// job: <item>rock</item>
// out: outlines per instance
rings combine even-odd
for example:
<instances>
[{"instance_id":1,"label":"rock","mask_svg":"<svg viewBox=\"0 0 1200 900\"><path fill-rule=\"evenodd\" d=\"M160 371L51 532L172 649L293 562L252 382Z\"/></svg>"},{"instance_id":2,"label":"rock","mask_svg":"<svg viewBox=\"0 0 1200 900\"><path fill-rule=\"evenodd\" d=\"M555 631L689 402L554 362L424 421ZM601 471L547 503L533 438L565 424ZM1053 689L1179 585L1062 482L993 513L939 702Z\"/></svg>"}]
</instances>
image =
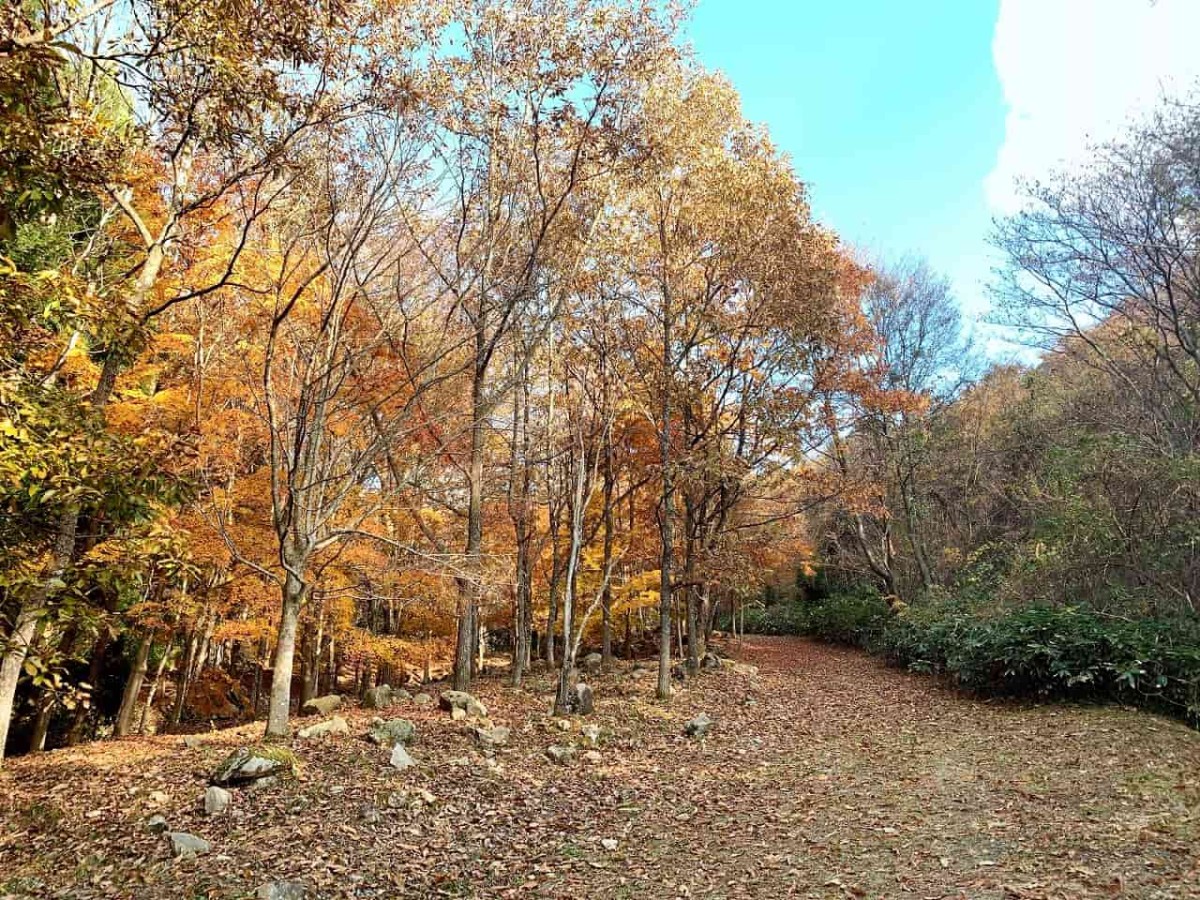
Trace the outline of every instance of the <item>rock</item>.
<instances>
[{"instance_id":1,"label":"rock","mask_svg":"<svg viewBox=\"0 0 1200 900\"><path fill-rule=\"evenodd\" d=\"M736 663L731 666L731 671L738 675L753 677L758 675L758 668L754 665L742 663Z\"/></svg>"},{"instance_id":2,"label":"rock","mask_svg":"<svg viewBox=\"0 0 1200 900\"><path fill-rule=\"evenodd\" d=\"M392 705L395 701L393 690L390 685L384 684L369 689L364 693L361 706L366 709L383 709Z\"/></svg>"},{"instance_id":3,"label":"rock","mask_svg":"<svg viewBox=\"0 0 1200 900\"><path fill-rule=\"evenodd\" d=\"M276 751L254 750L247 748L240 748L229 755L214 772L210 778L210 783L219 786L239 786L282 774L292 767L283 753Z\"/></svg>"},{"instance_id":4,"label":"rock","mask_svg":"<svg viewBox=\"0 0 1200 900\"><path fill-rule=\"evenodd\" d=\"M603 664L603 658L601 653L590 653L580 661L579 665L582 670L591 673L596 673L601 671Z\"/></svg>"},{"instance_id":5,"label":"rock","mask_svg":"<svg viewBox=\"0 0 1200 900\"><path fill-rule=\"evenodd\" d=\"M206 789L203 799L203 808L206 815L215 816L222 814L228 807L232 800L232 794L220 786L210 786Z\"/></svg>"},{"instance_id":6,"label":"rock","mask_svg":"<svg viewBox=\"0 0 1200 900\"><path fill-rule=\"evenodd\" d=\"M434 703L433 699L429 694L421 692L412 697L412 702L419 707L428 707Z\"/></svg>"},{"instance_id":7,"label":"rock","mask_svg":"<svg viewBox=\"0 0 1200 900\"><path fill-rule=\"evenodd\" d=\"M468 717L486 717L488 713L485 705L468 692L450 690L443 692L440 696L440 703L442 708L448 710L462 709Z\"/></svg>"},{"instance_id":8,"label":"rock","mask_svg":"<svg viewBox=\"0 0 1200 900\"><path fill-rule=\"evenodd\" d=\"M403 743L397 743L393 748L389 762L392 767L400 771L404 770L415 765L415 761L408 753Z\"/></svg>"},{"instance_id":9,"label":"rock","mask_svg":"<svg viewBox=\"0 0 1200 900\"><path fill-rule=\"evenodd\" d=\"M346 720L338 715L330 719L301 729L297 733L297 737L305 740L318 738L331 734L349 734L349 726Z\"/></svg>"},{"instance_id":10,"label":"rock","mask_svg":"<svg viewBox=\"0 0 1200 900\"><path fill-rule=\"evenodd\" d=\"M606 850L610 851L614 851L618 848L619 844L618 840L610 838L605 838L600 841L602 847Z\"/></svg>"},{"instance_id":11,"label":"rock","mask_svg":"<svg viewBox=\"0 0 1200 900\"><path fill-rule=\"evenodd\" d=\"M700 660L700 667L704 670L714 670L719 669L722 665L722 661L718 655L710 651L705 653Z\"/></svg>"},{"instance_id":12,"label":"rock","mask_svg":"<svg viewBox=\"0 0 1200 900\"><path fill-rule=\"evenodd\" d=\"M714 723L706 713L701 713L686 723L683 732L686 736L694 738L704 738Z\"/></svg>"},{"instance_id":13,"label":"rock","mask_svg":"<svg viewBox=\"0 0 1200 900\"><path fill-rule=\"evenodd\" d=\"M190 858L210 853L211 845L203 839L185 832L167 832L167 836L171 846L172 855L176 858Z\"/></svg>"},{"instance_id":14,"label":"rock","mask_svg":"<svg viewBox=\"0 0 1200 900\"><path fill-rule=\"evenodd\" d=\"M599 726L594 724L582 726L581 733L585 746L595 748L599 746L601 741L601 730Z\"/></svg>"},{"instance_id":15,"label":"rock","mask_svg":"<svg viewBox=\"0 0 1200 900\"><path fill-rule=\"evenodd\" d=\"M602 762L603 757L597 750L589 750L583 754L582 760L589 764L598 764Z\"/></svg>"},{"instance_id":16,"label":"rock","mask_svg":"<svg viewBox=\"0 0 1200 900\"><path fill-rule=\"evenodd\" d=\"M559 764L565 764L573 760L577 752L575 746L563 745L553 745L545 751L547 757L552 761Z\"/></svg>"},{"instance_id":17,"label":"rock","mask_svg":"<svg viewBox=\"0 0 1200 900\"><path fill-rule=\"evenodd\" d=\"M183 738L184 747L188 749L197 749L203 745L203 738L198 735L188 735Z\"/></svg>"},{"instance_id":18,"label":"rock","mask_svg":"<svg viewBox=\"0 0 1200 900\"><path fill-rule=\"evenodd\" d=\"M252 782L246 785L244 789L245 793L252 795L268 789L278 784L279 780L278 776L269 776Z\"/></svg>"},{"instance_id":19,"label":"rock","mask_svg":"<svg viewBox=\"0 0 1200 900\"><path fill-rule=\"evenodd\" d=\"M410 744L416 740L416 729L414 724L407 719L397 718L372 724L366 737L374 744L387 747L399 744Z\"/></svg>"},{"instance_id":20,"label":"rock","mask_svg":"<svg viewBox=\"0 0 1200 900\"><path fill-rule=\"evenodd\" d=\"M338 709L342 706L342 697L336 694L333 694L311 699L302 706L301 713L307 715L316 714L328 716Z\"/></svg>"},{"instance_id":21,"label":"rock","mask_svg":"<svg viewBox=\"0 0 1200 900\"><path fill-rule=\"evenodd\" d=\"M397 703L403 701L409 701L413 699L410 692L402 688L392 690L392 702Z\"/></svg>"},{"instance_id":22,"label":"rock","mask_svg":"<svg viewBox=\"0 0 1200 900\"><path fill-rule=\"evenodd\" d=\"M164 792L160 790L156 790L149 793L147 797L148 802L155 806L161 806L166 805L169 801L169 796Z\"/></svg>"},{"instance_id":23,"label":"rock","mask_svg":"<svg viewBox=\"0 0 1200 900\"><path fill-rule=\"evenodd\" d=\"M155 814L148 819L146 823L146 828L149 833L154 834L161 834L167 831L168 825L166 818L160 814Z\"/></svg>"},{"instance_id":24,"label":"rock","mask_svg":"<svg viewBox=\"0 0 1200 900\"><path fill-rule=\"evenodd\" d=\"M378 809L370 804L362 806L361 813L361 818L367 824L377 824L382 820L382 816Z\"/></svg>"},{"instance_id":25,"label":"rock","mask_svg":"<svg viewBox=\"0 0 1200 900\"><path fill-rule=\"evenodd\" d=\"M466 709L459 707L455 707L451 709L451 718L455 721L467 720L468 716Z\"/></svg>"},{"instance_id":26,"label":"rock","mask_svg":"<svg viewBox=\"0 0 1200 900\"><path fill-rule=\"evenodd\" d=\"M574 689L572 699L572 706L574 711L580 715L591 715L594 711L594 699L593 692L590 686L585 683L578 683Z\"/></svg>"},{"instance_id":27,"label":"rock","mask_svg":"<svg viewBox=\"0 0 1200 900\"><path fill-rule=\"evenodd\" d=\"M572 722L568 719L554 719L553 721L554 727L563 732L567 732L572 730Z\"/></svg>"},{"instance_id":28,"label":"rock","mask_svg":"<svg viewBox=\"0 0 1200 900\"><path fill-rule=\"evenodd\" d=\"M305 900L309 896L307 887L300 882L290 881L277 881L259 886L255 893L255 900Z\"/></svg>"},{"instance_id":29,"label":"rock","mask_svg":"<svg viewBox=\"0 0 1200 900\"><path fill-rule=\"evenodd\" d=\"M489 728L477 727L471 729L478 745L485 750L493 750L507 744L511 734L510 728L502 726L494 726Z\"/></svg>"}]
</instances>

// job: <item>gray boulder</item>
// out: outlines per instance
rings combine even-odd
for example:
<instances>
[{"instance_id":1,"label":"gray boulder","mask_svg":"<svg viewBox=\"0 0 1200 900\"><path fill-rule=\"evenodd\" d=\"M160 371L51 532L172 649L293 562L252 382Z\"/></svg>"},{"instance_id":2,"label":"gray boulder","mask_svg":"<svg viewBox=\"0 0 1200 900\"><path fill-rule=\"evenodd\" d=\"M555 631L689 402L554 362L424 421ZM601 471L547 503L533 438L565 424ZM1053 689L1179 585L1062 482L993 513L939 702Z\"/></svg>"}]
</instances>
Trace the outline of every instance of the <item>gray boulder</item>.
<instances>
[{"instance_id":1,"label":"gray boulder","mask_svg":"<svg viewBox=\"0 0 1200 900\"><path fill-rule=\"evenodd\" d=\"M290 765L282 755L248 748L240 748L232 753L219 765L210 778L210 784L224 787L246 785L260 780L277 776L290 769Z\"/></svg>"},{"instance_id":2,"label":"gray boulder","mask_svg":"<svg viewBox=\"0 0 1200 900\"><path fill-rule=\"evenodd\" d=\"M573 760L576 756L577 750L574 746L566 745L553 745L546 750L546 756L552 761L559 764L565 764Z\"/></svg>"},{"instance_id":3,"label":"gray boulder","mask_svg":"<svg viewBox=\"0 0 1200 900\"><path fill-rule=\"evenodd\" d=\"M412 700L412 696L410 692L402 688L392 690L392 702L395 703Z\"/></svg>"},{"instance_id":4,"label":"gray boulder","mask_svg":"<svg viewBox=\"0 0 1200 900\"><path fill-rule=\"evenodd\" d=\"M378 721L372 724L367 735L368 739L376 745L388 747L399 744L410 744L416 740L416 729L414 724L406 719L398 718L385 721Z\"/></svg>"},{"instance_id":5,"label":"gray boulder","mask_svg":"<svg viewBox=\"0 0 1200 900\"><path fill-rule=\"evenodd\" d=\"M330 719L301 729L297 733L297 737L304 740L316 739L331 734L349 734L349 726L346 720L338 715Z\"/></svg>"},{"instance_id":6,"label":"gray boulder","mask_svg":"<svg viewBox=\"0 0 1200 900\"><path fill-rule=\"evenodd\" d=\"M581 735L585 746L591 748L595 748L599 746L601 742L602 736L601 728L597 725L593 724L587 724L581 730Z\"/></svg>"},{"instance_id":7,"label":"gray boulder","mask_svg":"<svg viewBox=\"0 0 1200 900\"><path fill-rule=\"evenodd\" d=\"M402 743L397 743L393 748L389 763L392 767L400 771L403 771L415 765L415 760L410 756Z\"/></svg>"},{"instance_id":8,"label":"gray boulder","mask_svg":"<svg viewBox=\"0 0 1200 900\"><path fill-rule=\"evenodd\" d=\"M574 687L572 698L572 707L575 712L580 715L591 715L594 711L594 699L593 692L590 686L585 683L579 683Z\"/></svg>"},{"instance_id":9,"label":"gray boulder","mask_svg":"<svg viewBox=\"0 0 1200 900\"><path fill-rule=\"evenodd\" d=\"M342 706L342 697L336 694L333 694L311 699L302 706L301 713L307 715L317 714L325 716L329 716Z\"/></svg>"},{"instance_id":10,"label":"gray boulder","mask_svg":"<svg viewBox=\"0 0 1200 900\"><path fill-rule=\"evenodd\" d=\"M689 721L685 725L683 733L687 736L693 738L704 738L714 724L712 719L706 713L701 713Z\"/></svg>"},{"instance_id":11,"label":"gray boulder","mask_svg":"<svg viewBox=\"0 0 1200 900\"><path fill-rule=\"evenodd\" d=\"M394 704L395 698L393 690L390 685L384 684L369 689L364 693L362 701L362 707L368 709L384 709Z\"/></svg>"},{"instance_id":12,"label":"gray boulder","mask_svg":"<svg viewBox=\"0 0 1200 900\"><path fill-rule=\"evenodd\" d=\"M434 702L433 698L428 693L420 692L412 697L412 702L419 707L426 707L431 706Z\"/></svg>"},{"instance_id":13,"label":"gray boulder","mask_svg":"<svg viewBox=\"0 0 1200 900\"><path fill-rule=\"evenodd\" d=\"M469 717L482 718L487 716L488 712L486 706L469 693L464 691L447 690L440 695L440 704L443 709L450 711L461 710Z\"/></svg>"},{"instance_id":14,"label":"gray boulder","mask_svg":"<svg viewBox=\"0 0 1200 900\"><path fill-rule=\"evenodd\" d=\"M225 812L232 800L232 794L220 786L210 786L206 789L203 799L203 808L206 815L211 816L216 816Z\"/></svg>"},{"instance_id":15,"label":"gray boulder","mask_svg":"<svg viewBox=\"0 0 1200 900\"><path fill-rule=\"evenodd\" d=\"M255 900L306 900L309 894L306 886L299 882L291 881L277 881L259 886L255 893Z\"/></svg>"},{"instance_id":16,"label":"gray boulder","mask_svg":"<svg viewBox=\"0 0 1200 900\"><path fill-rule=\"evenodd\" d=\"M706 670L714 670L718 669L722 666L722 662L719 656L715 653L709 651L704 654L700 661L700 668Z\"/></svg>"},{"instance_id":17,"label":"gray boulder","mask_svg":"<svg viewBox=\"0 0 1200 900\"><path fill-rule=\"evenodd\" d=\"M172 855L176 858L190 858L206 854L211 851L211 845L206 840L185 832L167 832L167 836L171 846Z\"/></svg>"},{"instance_id":18,"label":"gray boulder","mask_svg":"<svg viewBox=\"0 0 1200 900\"><path fill-rule=\"evenodd\" d=\"M166 832L168 828L168 823L165 817L160 814L155 814L148 819L146 823L146 830L152 834L161 834Z\"/></svg>"},{"instance_id":19,"label":"gray boulder","mask_svg":"<svg viewBox=\"0 0 1200 900\"><path fill-rule=\"evenodd\" d=\"M488 728L478 727L471 729L477 743L483 750L493 750L507 744L511 735L510 729L503 726L495 726Z\"/></svg>"},{"instance_id":20,"label":"gray boulder","mask_svg":"<svg viewBox=\"0 0 1200 900\"><path fill-rule=\"evenodd\" d=\"M579 662L580 668L584 671L592 673L600 672L602 668L603 662L602 654L593 652L587 655Z\"/></svg>"}]
</instances>

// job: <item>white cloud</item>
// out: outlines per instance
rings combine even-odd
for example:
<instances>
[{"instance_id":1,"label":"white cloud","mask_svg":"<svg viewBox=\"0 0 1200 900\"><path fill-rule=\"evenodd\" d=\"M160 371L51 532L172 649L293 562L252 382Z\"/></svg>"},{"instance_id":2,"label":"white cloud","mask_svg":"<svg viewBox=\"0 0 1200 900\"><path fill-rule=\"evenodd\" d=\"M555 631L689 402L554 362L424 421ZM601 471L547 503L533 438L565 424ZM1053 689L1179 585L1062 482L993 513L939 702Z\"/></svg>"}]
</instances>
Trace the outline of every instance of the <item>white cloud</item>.
<instances>
[{"instance_id":1,"label":"white cloud","mask_svg":"<svg viewBox=\"0 0 1200 900\"><path fill-rule=\"evenodd\" d=\"M1036 177L1079 159L1089 143L1113 138L1130 118L1155 105L1161 97L1186 91L1200 78L1200 0L1001 0L993 41L994 61L1008 109L1004 141L994 167L984 184L988 202L997 213L1011 212L1020 204L1014 182L1019 176Z\"/></svg>"}]
</instances>

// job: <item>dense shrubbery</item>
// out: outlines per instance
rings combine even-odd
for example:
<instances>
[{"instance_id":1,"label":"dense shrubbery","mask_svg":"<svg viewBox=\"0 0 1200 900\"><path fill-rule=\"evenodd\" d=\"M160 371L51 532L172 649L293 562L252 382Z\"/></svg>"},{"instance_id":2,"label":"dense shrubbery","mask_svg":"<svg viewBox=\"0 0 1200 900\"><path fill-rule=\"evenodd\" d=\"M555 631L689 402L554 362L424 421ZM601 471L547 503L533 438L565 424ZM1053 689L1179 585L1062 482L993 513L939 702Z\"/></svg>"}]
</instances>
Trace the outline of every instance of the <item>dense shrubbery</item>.
<instances>
[{"instance_id":1,"label":"dense shrubbery","mask_svg":"<svg viewBox=\"0 0 1200 900\"><path fill-rule=\"evenodd\" d=\"M778 627L761 633L806 633L819 639L862 647L912 671L946 674L965 687L983 694L1027 697L1117 700L1167 712L1200 726L1200 621L1185 619L1161 620L1126 620L1083 607L1034 605L984 612L962 601L935 594L893 612L877 594L862 590L837 592L810 602L777 603L747 622L747 629L761 621Z\"/></svg>"}]
</instances>

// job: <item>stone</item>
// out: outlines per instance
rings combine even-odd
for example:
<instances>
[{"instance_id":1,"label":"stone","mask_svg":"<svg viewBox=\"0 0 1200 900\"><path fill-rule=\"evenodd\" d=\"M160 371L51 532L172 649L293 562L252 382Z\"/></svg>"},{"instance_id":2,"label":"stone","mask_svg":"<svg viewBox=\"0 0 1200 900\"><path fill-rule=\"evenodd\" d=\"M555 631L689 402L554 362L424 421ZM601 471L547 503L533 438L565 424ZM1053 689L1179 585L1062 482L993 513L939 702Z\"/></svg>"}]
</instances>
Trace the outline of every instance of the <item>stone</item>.
<instances>
[{"instance_id":1,"label":"stone","mask_svg":"<svg viewBox=\"0 0 1200 900\"><path fill-rule=\"evenodd\" d=\"M281 754L272 753L268 756L264 751L240 748L229 755L214 772L210 778L210 784L224 787L245 785L266 778L280 775L292 768Z\"/></svg>"},{"instance_id":2,"label":"stone","mask_svg":"<svg viewBox=\"0 0 1200 900\"><path fill-rule=\"evenodd\" d=\"M264 790L269 789L278 784L279 780L279 776L270 776L251 782L245 786L243 790L248 794L256 794Z\"/></svg>"},{"instance_id":3,"label":"stone","mask_svg":"<svg viewBox=\"0 0 1200 900\"><path fill-rule=\"evenodd\" d=\"M346 720L338 715L330 719L301 729L297 733L297 738L305 740L314 739L333 734L349 734L349 726Z\"/></svg>"},{"instance_id":4,"label":"stone","mask_svg":"<svg viewBox=\"0 0 1200 900\"><path fill-rule=\"evenodd\" d=\"M367 824L377 824L382 820L382 816L378 809L370 804L362 806L361 813L361 818Z\"/></svg>"},{"instance_id":5,"label":"stone","mask_svg":"<svg viewBox=\"0 0 1200 900\"><path fill-rule=\"evenodd\" d=\"M440 704L443 709L452 711L456 709L462 709L468 717L486 717L488 713L486 706L469 693L464 691L447 690L440 695Z\"/></svg>"},{"instance_id":6,"label":"stone","mask_svg":"<svg viewBox=\"0 0 1200 900\"><path fill-rule=\"evenodd\" d=\"M750 677L757 676L759 671L757 667L750 664L740 663L736 663L731 666L731 671L738 675Z\"/></svg>"},{"instance_id":7,"label":"stone","mask_svg":"<svg viewBox=\"0 0 1200 900\"><path fill-rule=\"evenodd\" d=\"M392 702L397 703L403 701L409 701L413 699L411 693L405 689L401 688L392 690Z\"/></svg>"},{"instance_id":8,"label":"stone","mask_svg":"<svg viewBox=\"0 0 1200 900\"><path fill-rule=\"evenodd\" d=\"M603 664L603 658L601 653L590 653L581 660L579 665L582 670L591 673L596 673L601 671Z\"/></svg>"},{"instance_id":9,"label":"stone","mask_svg":"<svg viewBox=\"0 0 1200 900\"><path fill-rule=\"evenodd\" d=\"M206 840L185 832L167 832L167 836L171 846L172 855L176 858L190 858L206 854L211 851L211 845Z\"/></svg>"},{"instance_id":10,"label":"stone","mask_svg":"<svg viewBox=\"0 0 1200 900\"><path fill-rule=\"evenodd\" d=\"M504 726L493 726L489 728L477 727L471 729L477 743L483 750L493 750L507 744L511 735L510 729Z\"/></svg>"},{"instance_id":11,"label":"stone","mask_svg":"<svg viewBox=\"0 0 1200 900\"><path fill-rule=\"evenodd\" d=\"M721 668L722 662L719 656L715 653L709 651L704 654L700 661L700 668L704 670L715 670Z\"/></svg>"},{"instance_id":12,"label":"stone","mask_svg":"<svg viewBox=\"0 0 1200 900\"><path fill-rule=\"evenodd\" d=\"M647 669L643 668L634 668L630 673L630 679L639 680L650 676L651 672Z\"/></svg>"},{"instance_id":13,"label":"stone","mask_svg":"<svg viewBox=\"0 0 1200 900\"><path fill-rule=\"evenodd\" d=\"M160 814L155 814L148 819L146 823L146 828L149 833L154 834L161 834L166 832L168 828L168 822L164 816Z\"/></svg>"},{"instance_id":14,"label":"stone","mask_svg":"<svg viewBox=\"0 0 1200 900\"><path fill-rule=\"evenodd\" d=\"M600 843L603 848L608 851L614 851L618 848L619 844L618 840L611 838L603 838Z\"/></svg>"},{"instance_id":15,"label":"stone","mask_svg":"<svg viewBox=\"0 0 1200 900\"><path fill-rule=\"evenodd\" d=\"M198 735L188 735L183 738L184 747L188 749L197 749L203 745L203 738Z\"/></svg>"},{"instance_id":16,"label":"stone","mask_svg":"<svg viewBox=\"0 0 1200 900\"><path fill-rule=\"evenodd\" d=\"M393 690L390 685L384 684L369 689L364 693L361 706L366 709L383 709L392 705L395 701Z\"/></svg>"},{"instance_id":17,"label":"stone","mask_svg":"<svg viewBox=\"0 0 1200 900\"><path fill-rule=\"evenodd\" d=\"M683 732L686 736L694 738L704 738L714 724L712 719L706 713L701 713L686 723Z\"/></svg>"},{"instance_id":18,"label":"stone","mask_svg":"<svg viewBox=\"0 0 1200 900\"><path fill-rule=\"evenodd\" d=\"M306 715L320 714L318 715L328 716L341 707L343 702L341 696L336 694L332 694L325 696L314 698L306 702L301 709L301 714Z\"/></svg>"},{"instance_id":19,"label":"stone","mask_svg":"<svg viewBox=\"0 0 1200 900\"><path fill-rule=\"evenodd\" d=\"M169 802L169 796L164 792L160 790L155 790L148 794L147 799L150 804L157 806L163 806Z\"/></svg>"},{"instance_id":20,"label":"stone","mask_svg":"<svg viewBox=\"0 0 1200 900\"><path fill-rule=\"evenodd\" d=\"M577 752L575 746L563 745L553 745L546 750L546 756L552 761L559 764L565 764L573 760Z\"/></svg>"},{"instance_id":21,"label":"stone","mask_svg":"<svg viewBox=\"0 0 1200 900\"><path fill-rule=\"evenodd\" d=\"M599 752L595 750L589 750L583 754L582 758L586 763L595 765L601 763L603 758Z\"/></svg>"},{"instance_id":22,"label":"stone","mask_svg":"<svg viewBox=\"0 0 1200 900\"><path fill-rule=\"evenodd\" d=\"M390 765L397 770L402 771L415 765L415 761L408 753L403 743L397 743L393 748L389 761Z\"/></svg>"},{"instance_id":23,"label":"stone","mask_svg":"<svg viewBox=\"0 0 1200 900\"><path fill-rule=\"evenodd\" d=\"M587 724L581 729L581 733L585 746L592 748L600 746L602 733L600 727L594 724Z\"/></svg>"},{"instance_id":24,"label":"stone","mask_svg":"<svg viewBox=\"0 0 1200 900\"><path fill-rule=\"evenodd\" d=\"M370 741L376 745L388 747L399 744L412 744L416 739L416 729L414 724L407 719L398 718L374 723L369 730L367 736Z\"/></svg>"},{"instance_id":25,"label":"stone","mask_svg":"<svg viewBox=\"0 0 1200 900\"><path fill-rule=\"evenodd\" d=\"M258 886L255 895L255 900L306 900L309 896L307 887L300 882L290 881L277 881Z\"/></svg>"},{"instance_id":26,"label":"stone","mask_svg":"<svg viewBox=\"0 0 1200 900\"><path fill-rule=\"evenodd\" d=\"M416 706L423 707L427 707L433 704L434 700L429 694L421 692L412 697L412 701Z\"/></svg>"},{"instance_id":27,"label":"stone","mask_svg":"<svg viewBox=\"0 0 1200 900\"><path fill-rule=\"evenodd\" d=\"M457 721L466 720L468 716L466 709L459 707L455 707L451 709L451 716L452 720Z\"/></svg>"},{"instance_id":28,"label":"stone","mask_svg":"<svg viewBox=\"0 0 1200 900\"><path fill-rule=\"evenodd\" d=\"M574 687L572 698L572 707L575 713L579 715L591 715L594 711L594 696L591 687L585 683L579 683Z\"/></svg>"},{"instance_id":29,"label":"stone","mask_svg":"<svg viewBox=\"0 0 1200 900\"><path fill-rule=\"evenodd\" d=\"M232 794L220 786L210 786L206 789L203 799L203 808L206 815L211 816L216 816L224 813L232 801Z\"/></svg>"}]
</instances>

